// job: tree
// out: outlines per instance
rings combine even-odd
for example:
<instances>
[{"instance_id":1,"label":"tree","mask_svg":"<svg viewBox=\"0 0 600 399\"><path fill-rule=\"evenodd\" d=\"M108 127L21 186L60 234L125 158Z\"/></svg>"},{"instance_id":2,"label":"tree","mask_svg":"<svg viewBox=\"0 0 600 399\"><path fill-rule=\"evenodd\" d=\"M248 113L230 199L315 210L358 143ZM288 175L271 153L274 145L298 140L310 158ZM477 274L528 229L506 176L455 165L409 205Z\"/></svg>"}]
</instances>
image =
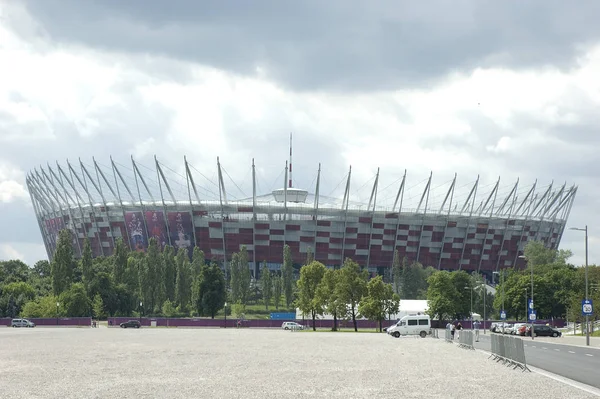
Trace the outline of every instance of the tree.
<instances>
[{"instance_id":1,"label":"tree","mask_svg":"<svg viewBox=\"0 0 600 399\"><path fill-rule=\"evenodd\" d=\"M347 310L344 302L340 300L336 287L340 274L340 270L327 269L321 281L317 290L317 299L326 312L332 315L334 320L332 331L338 331L338 317L345 314Z\"/></svg>"},{"instance_id":2,"label":"tree","mask_svg":"<svg viewBox=\"0 0 600 399\"><path fill-rule=\"evenodd\" d=\"M401 297L405 299L425 299L427 290L427 279L435 270L430 267L424 269L422 263L414 262L408 265L405 257L403 260L403 267L401 280L402 292Z\"/></svg>"},{"instance_id":3,"label":"tree","mask_svg":"<svg viewBox=\"0 0 600 399\"><path fill-rule=\"evenodd\" d=\"M315 260L314 257L314 253L312 247L309 246L307 249L307 254L306 261L305 265L307 265L311 263Z\"/></svg>"},{"instance_id":4,"label":"tree","mask_svg":"<svg viewBox=\"0 0 600 399\"><path fill-rule=\"evenodd\" d=\"M8 284L14 282L23 282L27 281L30 272L29 268L26 264L19 260L9 260L7 261L0 261L0 288L4 282L4 284Z\"/></svg>"},{"instance_id":5,"label":"tree","mask_svg":"<svg viewBox=\"0 0 600 399\"><path fill-rule=\"evenodd\" d=\"M131 293L139 294L138 288L139 276L139 268L140 260L132 256L130 256L127 261L127 265L125 270L124 281L125 284L128 288Z\"/></svg>"},{"instance_id":6,"label":"tree","mask_svg":"<svg viewBox=\"0 0 600 399\"><path fill-rule=\"evenodd\" d=\"M455 318L460 319L464 318L466 316L470 317L471 307L471 291L474 287L474 285L470 275L463 270L458 271L454 271L450 274L452 283L454 285L457 295L453 300L455 307Z\"/></svg>"},{"instance_id":7,"label":"tree","mask_svg":"<svg viewBox=\"0 0 600 399\"><path fill-rule=\"evenodd\" d=\"M249 260L248 253L245 245L243 245L239 253L239 278L240 298L243 304L247 305L249 300L251 289L251 275L248 262Z\"/></svg>"},{"instance_id":8,"label":"tree","mask_svg":"<svg viewBox=\"0 0 600 399\"><path fill-rule=\"evenodd\" d=\"M443 320L453 317L456 313L457 308L454 299L458 297L459 294L452 280L451 273L447 271L437 271L428 278L428 283L427 298L429 308L427 312L431 317L432 319L437 317L439 320Z\"/></svg>"},{"instance_id":9,"label":"tree","mask_svg":"<svg viewBox=\"0 0 600 399\"><path fill-rule=\"evenodd\" d=\"M280 276L275 276L273 279L273 297L275 309L278 310L281 302L282 290L282 280Z\"/></svg>"},{"instance_id":10,"label":"tree","mask_svg":"<svg viewBox=\"0 0 600 399\"><path fill-rule=\"evenodd\" d=\"M378 322L380 333L383 327L382 324L383 321L389 313L390 307L390 302L394 301L394 295L399 298L397 294L394 294L393 289L391 284L385 284L383 281L382 276L376 276L367 283L367 292L360 302L359 307L360 314L367 318Z\"/></svg>"},{"instance_id":11,"label":"tree","mask_svg":"<svg viewBox=\"0 0 600 399\"><path fill-rule=\"evenodd\" d=\"M128 251L122 239L123 238L117 238L115 251L113 255L113 275L115 283L118 284L124 283L125 273L127 265Z\"/></svg>"},{"instance_id":12,"label":"tree","mask_svg":"<svg viewBox=\"0 0 600 399\"><path fill-rule=\"evenodd\" d=\"M59 300L63 308L63 314L68 317L82 317L89 316L91 312L91 303L88 297L83 283L73 283L69 289L61 294Z\"/></svg>"},{"instance_id":13,"label":"tree","mask_svg":"<svg viewBox=\"0 0 600 399\"><path fill-rule=\"evenodd\" d=\"M207 268L199 283L199 287L198 291L200 294L196 307L200 315L210 315L213 320L215 315L215 314L224 307L226 297L225 284L225 279L223 273L216 263L217 262L212 262L211 266Z\"/></svg>"},{"instance_id":14,"label":"tree","mask_svg":"<svg viewBox=\"0 0 600 399\"><path fill-rule=\"evenodd\" d=\"M283 289L285 297L286 305L289 308L293 300L293 265L290 246L286 244L284 247L283 256L282 276L283 278Z\"/></svg>"},{"instance_id":15,"label":"tree","mask_svg":"<svg viewBox=\"0 0 600 399\"><path fill-rule=\"evenodd\" d=\"M240 287L241 282L240 269L240 261L238 253L233 253L231 261L229 262L230 268L230 286L232 295L232 299L235 304L241 298Z\"/></svg>"},{"instance_id":16,"label":"tree","mask_svg":"<svg viewBox=\"0 0 600 399\"><path fill-rule=\"evenodd\" d=\"M26 303L23 308L20 315L25 318L40 318L57 317L57 309L56 305L58 298L52 295L47 295L49 296L39 297L32 301Z\"/></svg>"},{"instance_id":17,"label":"tree","mask_svg":"<svg viewBox=\"0 0 600 399\"><path fill-rule=\"evenodd\" d=\"M176 303L181 312L185 313L191 301L191 267L188 256L188 251L184 248L180 248L177 255L176 265L177 267L176 294Z\"/></svg>"},{"instance_id":18,"label":"tree","mask_svg":"<svg viewBox=\"0 0 600 399\"><path fill-rule=\"evenodd\" d=\"M94 318L98 319L102 319L106 317L106 314L103 303L102 298L98 293L94 297L92 304L92 307Z\"/></svg>"},{"instance_id":19,"label":"tree","mask_svg":"<svg viewBox=\"0 0 600 399\"><path fill-rule=\"evenodd\" d=\"M395 249L392 267L392 272L393 284L394 290L396 294L400 295L402 288L402 276L403 266L400 260L399 251ZM404 258L404 262L406 262L406 258Z\"/></svg>"},{"instance_id":20,"label":"tree","mask_svg":"<svg viewBox=\"0 0 600 399\"><path fill-rule=\"evenodd\" d=\"M326 270L325 266L321 263L317 261L314 261L300 269L300 278L298 282L299 295L298 300L298 306L304 314L310 313L313 324L313 331L316 331L316 323L315 325L316 316L323 314L323 304L317 295L317 290L322 280Z\"/></svg>"},{"instance_id":21,"label":"tree","mask_svg":"<svg viewBox=\"0 0 600 399\"><path fill-rule=\"evenodd\" d=\"M149 239L149 244L146 259L146 270L149 286L147 302L144 303L144 307L149 310L149 313L160 313L160 306L162 305L161 298L163 292L164 282L162 278L161 280L162 261L157 240L154 237Z\"/></svg>"},{"instance_id":22,"label":"tree","mask_svg":"<svg viewBox=\"0 0 600 399\"><path fill-rule=\"evenodd\" d=\"M197 303L199 296L198 290L200 281L202 277L203 271L206 267L205 258L205 253L196 246L193 251L191 269L192 277L191 275L192 289L192 306L195 310L195 304Z\"/></svg>"},{"instance_id":23,"label":"tree","mask_svg":"<svg viewBox=\"0 0 600 399\"><path fill-rule=\"evenodd\" d=\"M55 254L51 264L52 283L53 293L57 296L68 289L73 279L73 273L74 265L72 241L71 233L69 229L64 229L59 232L59 236Z\"/></svg>"},{"instance_id":24,"label":"tree","mask_svg":"<svg viewBox=\"0 0 600 399\"><path fill-rule=\"evenodd\" d=\"M82 257L80 261L81 262L82 276L82 281L86 289L86 291L89 290L89 285L93 278L93 259L91 247L90 243L89 238L86 237L83 242Z\"/></svg>"},{"instance_id":25,"label":"tree","mask_svg":"<svg viewBox=\"0 0 600 399\"><path fill-rule=\"evenodd\" d=\"M349 312L352 318L355 331L356 333L358 331L356 317L358 305L366 291L368 276L368 272L365 270L361 270L360 266L350 258L346 258L342 267L340 270L340 276L336 288L338 297L346 306L350 306Z\"/></svg>"},{"instance_id":26,"label":"tree","mask_svg":"<svg viewBox=\"0 0 600 399\"><path fill-rule=\"evenodd\" d=\"M174 255L175 257L173 246L167 245L163 252L164 281L165 289L165 298L171 302L175 301L175 288L177 276L177 269L175 260Z\"/></svg>"},{"instance_id":27,"label":"tree","mask_svg":"<svg viewBox=\"0 0 600 399\"><path fill-rule=\"evenodd\" d=\"M175 307L172 302L168 299L166 299L162 307L162 312L163 316L168 317L166 318L173 317L176 315L177 311Z\"/></svg>"},{"instance_id":28,"label":"tree","mask_svg":"<svg viewBox=\"0 0 600 399\"><path fill-rule=\"evenodd\" d=\"M273 291L271 274L266 262L266 260L263 264L261 271L261 282L263 299L265 306L266 310L268 310L269 306L272 296Z\"/></svg>"}]
</instances>

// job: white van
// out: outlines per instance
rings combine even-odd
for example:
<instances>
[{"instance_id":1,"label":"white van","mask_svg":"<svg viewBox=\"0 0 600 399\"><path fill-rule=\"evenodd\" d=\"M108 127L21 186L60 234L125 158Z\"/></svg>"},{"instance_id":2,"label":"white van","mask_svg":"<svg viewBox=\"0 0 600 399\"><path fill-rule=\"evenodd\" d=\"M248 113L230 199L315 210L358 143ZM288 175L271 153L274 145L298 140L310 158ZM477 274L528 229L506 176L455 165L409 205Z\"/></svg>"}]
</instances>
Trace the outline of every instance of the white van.
<instances>
[{"instance_id":1,"label":"white van","mask_svg":"<svg viewBox=\"0 0 600 399\"><path fill-rule=\"evenodd\" d=\"M31 328L35 327L35 323L32 322L26 319L12 319L11 323L11 327L26 327Z\"/></svg>"},{"instance_id":2,"label":"white van","mask_svg":"<svg viewBox=\"0 0 600 399\"><path fill-rule=\"evenodd\" d=\"M431 334L431 321L429 315L408 315L401 318L395 325L391 326L387 329L387 333L397 338L401 336L410 335L418 335L423 338Z\"/></svg>"}]
</instances>

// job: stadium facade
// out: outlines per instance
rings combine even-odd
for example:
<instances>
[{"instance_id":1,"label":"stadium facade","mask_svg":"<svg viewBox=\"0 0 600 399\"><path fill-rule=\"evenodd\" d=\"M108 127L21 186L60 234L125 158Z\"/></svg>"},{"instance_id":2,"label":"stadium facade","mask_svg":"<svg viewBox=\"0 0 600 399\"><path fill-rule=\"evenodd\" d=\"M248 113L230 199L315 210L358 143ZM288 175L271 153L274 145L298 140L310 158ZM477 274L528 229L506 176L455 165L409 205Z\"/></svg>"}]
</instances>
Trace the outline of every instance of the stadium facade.
<instances>
[{"instance_id":1,"label":"stadium facade","mask_svg":"<svg viewBox=\"0 0 600 399\"><path fill-rule=\"evenodd\" d=\"M476 271L489 275L500 269L525 266L521 256L525 245L529 240L540 240L549 248L558 248L578 187L565 185L538 187L537 182L523 189L517 182L506 187L507 195L500 193L500 182L480 188L479 177L465 188L466 199L458 201L456 174L447 188L435 194L441 201L434 205L431 174L415 197L416 207L408 208L405 196L408 186L406 172L393 190L393 206L377 205L379 178L378 170L367 203L357 203L351 199L352 168L344 178L345 188L342 198L330 198L320 194L321 170L319 166L313 193L292 186L291 151L290 162L286 164L283 188L257 196L256 169L252 161L252 197L233 201L228 198L222 166L217 158L217 183L213 183L218 199L205 199L199 194L211 191L210 185L196 184L190 163L185 159L177 183L185 194L175 194L173 181L166 177L165 170L174 171L155 160L155 171L141 166L132 159L130 168L111 160L109 167L95 161L87 165L82 162L36 168L27 175L27 185L49 258L53 256L59 231L66 228L72 231L74 252L80 256L84 238L89 238L94 256L108 256L113 253L116 239L122 237L132 250L145 251L150 237L155 237L160 244L191 250L196 246L203 250L207 258L227 262L243 245L247 247L252 270L256 273L262 262L266 260L270 268L277 269L281 265L284 244L290 245L295 266L303 264L309 247L313 250L315 259L329 266L339 266L348 256L375 273L383 274L392 265L395 248L401 256L438 269Z\"/></svg>"}]
</instances>

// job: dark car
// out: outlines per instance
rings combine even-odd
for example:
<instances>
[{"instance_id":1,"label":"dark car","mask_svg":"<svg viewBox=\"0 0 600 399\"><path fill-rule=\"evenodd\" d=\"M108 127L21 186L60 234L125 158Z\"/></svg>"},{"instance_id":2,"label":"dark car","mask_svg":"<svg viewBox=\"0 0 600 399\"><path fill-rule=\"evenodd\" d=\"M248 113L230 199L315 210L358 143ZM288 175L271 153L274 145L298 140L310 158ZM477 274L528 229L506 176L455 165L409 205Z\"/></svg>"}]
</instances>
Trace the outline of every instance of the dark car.
<instances>
[{"instance_id":1,"label":"dark car","mask_svg":"<svg viewBox=\"0 0 600 399\"><path fill-rule=\"evenodd\" d=\"M120 327L123 328L139 328L141 327L141 323L137 320L129 320L129 321L121 323L120 322Z\"/></svg>"},{"instance_id":2,"label":"dark car","mask_svg":"<svg viewBox=\"0 0 600 399\"><path fill-rule=\"evenodd\" d=\"M534 335L537 336L559 337L563 334L559 331L559 330L549 326L543 325L534 325ZM528 328L526 334L526 335L531 336L531 332L530 328Z\"/></svg>"}]
</instances>

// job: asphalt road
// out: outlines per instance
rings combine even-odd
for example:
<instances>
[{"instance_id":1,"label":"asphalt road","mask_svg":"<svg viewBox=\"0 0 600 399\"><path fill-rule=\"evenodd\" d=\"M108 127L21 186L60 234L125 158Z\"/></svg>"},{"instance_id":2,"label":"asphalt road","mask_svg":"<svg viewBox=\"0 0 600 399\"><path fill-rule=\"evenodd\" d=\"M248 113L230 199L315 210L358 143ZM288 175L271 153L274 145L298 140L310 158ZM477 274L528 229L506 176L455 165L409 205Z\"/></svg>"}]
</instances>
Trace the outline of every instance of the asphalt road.
<instances>
[{"instance_id":1,"label":"asphalt road","mask_svg":"<svg viewBox=\"0 0 600 399\"><path fill-rule=\"evenodd\" d=\"M545 341L533 340L529 337L524 337L525 351L527 364L570 379L598 388L600 388L599 369L600 371L600 349L591 347L585 347L552 343ZM491 352L491 339L489 335L480 334L480 338L479 342L475 342L475 348Z\"/></svg>"}]
</instances>

